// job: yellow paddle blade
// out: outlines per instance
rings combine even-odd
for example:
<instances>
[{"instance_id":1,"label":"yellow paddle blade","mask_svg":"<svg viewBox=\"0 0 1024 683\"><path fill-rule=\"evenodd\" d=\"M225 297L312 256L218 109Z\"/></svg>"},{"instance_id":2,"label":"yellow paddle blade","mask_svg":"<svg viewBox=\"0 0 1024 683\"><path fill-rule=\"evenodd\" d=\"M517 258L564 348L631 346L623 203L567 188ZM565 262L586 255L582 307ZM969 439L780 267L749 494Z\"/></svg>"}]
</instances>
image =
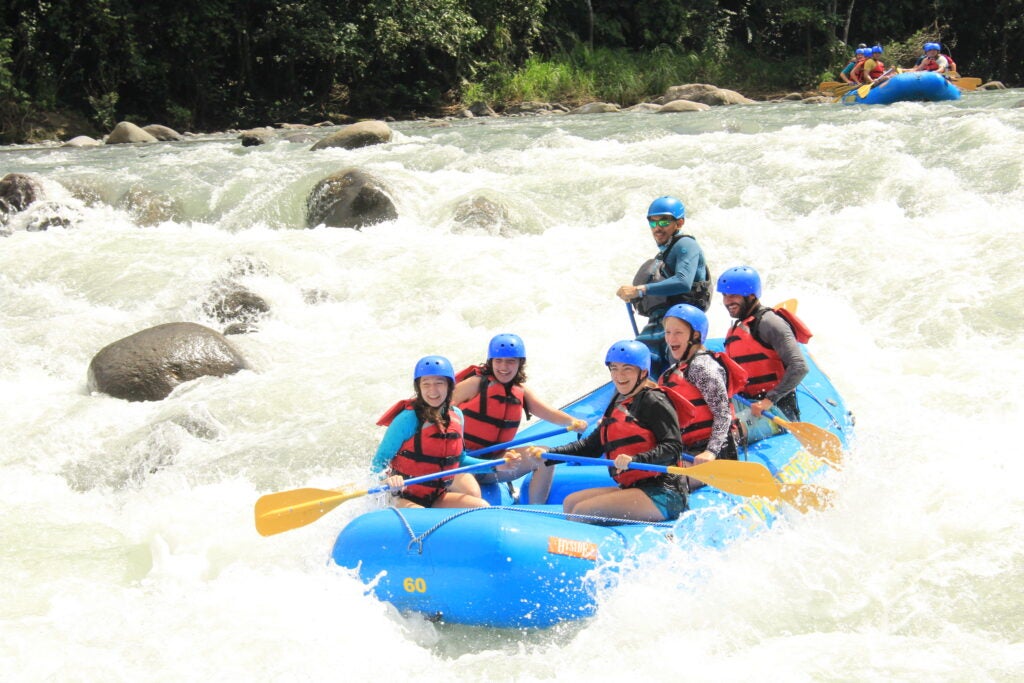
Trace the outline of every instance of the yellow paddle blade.
<instances>
[{"instance_id":1,"label":"yellow paddle blade","mask_svg":"<svg viewBox=\"0 0 1024 683\"><path fill-rule=\"evenodd\" d=\"M798 304L798 299L792 298L784 301L776 305L774 308L777 309L781 308L795 314L797 312Z\"/></svg>"},{"instance_id":2,"label":"yellow paddle blade","mask_svg":"<svg viewBox=\"0 0 1024 683\"><path fill-rule=\"evenodd\" d=\"M869 83L861 86L857 89L857 96L861 98L865 98L870 91L872 87L873 83Z\"/></svg>"},{"instance_id":3,"label":"yellow paddle blade","mask_svg":"<svg viewBox=\"0 0 1024 683\"><path fill-rule=\"evenodd\" d=\"M667 467L669 473L692 477L724 492L742 496L758 496L779 501L781 495L778 484L766 467L758 463L730 460L714 460L690 467Z\"/></svg>"},{"instance_id":4,"label":"yellow paddle blade","mask_svg":"<svg viewBox=\"0 0 1024 683\"><path fill-rule=\"evenodd\" d=\"M834 434L814 424L801 422L791 422L780 417L773 415L772 420L792 434L811 455L825 461L830 466L837 469L842 467L843 452L841 440Z\"/></svg>"},{"instance_id":5,"label":"yellow paddle blade","mask_svg":"<svg viewBox=\"0 0 1024 683\"><path fill-rule=\"evenodd\" d=\"M827 93L832 92L836 88L846 85L842 82L830 81L824 81L819 84L819 91Z\"/></svg>"},{"instance_id":6,"label":"yellow paddle blade","mask_svg":"<svg viewBox=\"0 0 1024 683\"><path fill-rule=\"evenodd\" d=\"M264 495L258 499L255 505L255 523L257 531L265 537L310 524L329 512L345 501L366 495L369 490L327 490L311 488L304 488Z\"/></svg>"},{"instance_id":7,"label":"yellow paddle blade","mask_svg":"<svg viewBox=\"0 0 1024 683\"><path fill-rule=\"evenodd\" d=\"M974 91L980 84L981 86L982 79L973 77L961 77L950 81L961 90L970 91Z\"/></svg>"},{"instance_id":8,"label":"yellow paddle blade","mask_svg":"<svg viewBox=\"0 0 1024 683\"><path fill-rule=\"evenodd\" d=\"M824 510L831 506L835 492L825 487L812 484L788 484L784 483L779 486L782 500L804 513L814 510Z\"/></svg>"}]
</instances>

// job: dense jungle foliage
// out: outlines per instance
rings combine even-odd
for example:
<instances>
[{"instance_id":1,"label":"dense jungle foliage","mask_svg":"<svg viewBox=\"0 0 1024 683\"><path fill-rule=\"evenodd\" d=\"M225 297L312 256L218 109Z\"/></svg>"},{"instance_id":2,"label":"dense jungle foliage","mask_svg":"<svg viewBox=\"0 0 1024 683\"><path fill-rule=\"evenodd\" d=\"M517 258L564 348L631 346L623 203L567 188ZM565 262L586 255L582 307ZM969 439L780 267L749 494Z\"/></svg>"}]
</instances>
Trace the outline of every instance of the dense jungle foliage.
<instances>
[{"instance_id":1,"label":"dense jungle foliage","mask_svg":"<svg viewBox=\"0 0 1024 683\"><path fill-rule=\"evenodd\" d=\"M1015 47L1024 33L1024 0L1000 0L978 4L949 0L911 2L904 0L446 0L182 0L173 3L131 0L6 0L0 13L0 143L27 139L39 111L75 114L102 132L120 120L163 123L182 130L205 130L285 121L314 122L334 117L428 114L482 98L495 105L531 97L571 102L600 99L627 105L660 94L668 85L704 81L754 94L811 87L835 74L859 41L901 48L888 58L910 56L924 38L940 40L956 58L961 73L1014 85L1024 82L1024 59Z\"/></svg>"}]
</instances>

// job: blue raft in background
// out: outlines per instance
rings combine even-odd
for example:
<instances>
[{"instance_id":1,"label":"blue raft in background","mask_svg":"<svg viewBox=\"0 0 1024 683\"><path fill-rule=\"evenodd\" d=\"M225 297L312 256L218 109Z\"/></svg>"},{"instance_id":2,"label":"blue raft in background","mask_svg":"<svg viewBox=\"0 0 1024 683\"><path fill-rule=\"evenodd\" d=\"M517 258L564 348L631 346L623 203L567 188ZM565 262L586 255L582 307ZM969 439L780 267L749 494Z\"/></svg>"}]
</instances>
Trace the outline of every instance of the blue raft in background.
<instances>
[{"instance_id":1,"label":"blue raft in background","mask_svg":"<svg viewBox=\"0 0 1024 683\"><path fill-rule=\"evenodd\" d=\"M495 627L540 628L593 615L600 591L613 585L624 561L672 544L720 549L732 541L769 528L783 511L779 506L762 498L742 498L705 486L690 495L690 509L674 522L593 524L566 519L559 503L571 492L585 488L614 485L607 467L558 465L548 505L532 505L525 499L528 481L518 482L524 500L513 502L505 484L484 485L485 495L494 507L474 509L380 509L361 514L339 532L331 557L340 566L353 569L374 595L403 612L413 612L450 623ZM781 483L807 483L829 472L827 465L807 452L792 434L783 432L753 443L740 458L764 464ZM836 433L847 447L853 419L829 380L808 355L809 372L798 392L802 420ZM613 395L614 387L609 382L563 408L595 426ZM552 424L541 421L520 432L520 436L551 431ZM542 440L550 447L573 440L577 435L568 433ZM721 339L709 342L709 347L721 349Z\"/></svg>"},{"instance_id":2,"label":"blue raft in background","mask_svg":"<svg viewBox=\"0 0 1024 683\"><path fill-rule=\"evenodd\" d=\"M890 104L903 101L952 101L961 99L961 91L941 74L935 72L922 71L918 72L906 72L895 75L879 85L872 87L864 97L858 97L857 88L840 97L843 104Z\"/></svg>"}]
</instances>

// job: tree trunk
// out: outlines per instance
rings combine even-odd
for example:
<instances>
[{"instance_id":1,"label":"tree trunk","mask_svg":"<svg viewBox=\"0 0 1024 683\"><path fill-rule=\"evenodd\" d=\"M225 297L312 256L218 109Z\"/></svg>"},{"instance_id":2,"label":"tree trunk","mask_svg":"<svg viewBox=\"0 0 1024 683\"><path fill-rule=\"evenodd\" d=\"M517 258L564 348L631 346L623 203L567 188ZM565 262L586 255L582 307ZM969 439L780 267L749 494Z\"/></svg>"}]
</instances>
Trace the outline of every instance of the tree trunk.
<instances>
[{"instance_id":1,"label":"tree trunk","mask_svg":"<svg viewBox=\"0 0 1024 683\"><path fill-rule=\"evenodd\" d=\"M845 24L844 22L842 41L844 44L849 45L849 30L852 19L852 14L855 2L855 0L851 0L847 9Z\"/></svg>"}]
</instances>

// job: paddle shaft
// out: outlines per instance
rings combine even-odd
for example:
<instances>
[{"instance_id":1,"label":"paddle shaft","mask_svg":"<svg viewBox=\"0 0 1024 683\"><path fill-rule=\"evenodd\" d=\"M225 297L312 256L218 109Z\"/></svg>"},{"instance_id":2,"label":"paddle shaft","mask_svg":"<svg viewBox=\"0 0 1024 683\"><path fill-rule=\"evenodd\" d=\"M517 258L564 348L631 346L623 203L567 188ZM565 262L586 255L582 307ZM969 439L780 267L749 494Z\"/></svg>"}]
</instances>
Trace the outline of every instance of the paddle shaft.
<instances>
[{"instance_id":1,"label":"paddle shaft","mask_svg":"<svg viewBox=\"0 0 1024 683\"><path fill-rule=\"evenodd\" d=\"M497 451L506 450L525 443L530 443L552 437L563 433L569 431L569 427L561 427L536 435L528 435L519 437L508 442L498 444L472 451L467 451L464 455L468 457L477 457Z\"/></svg>"},{"instance_id":2,"label":"paddle shaft","mask_svg":"<svg viewBox=\"0 0 1024 683\"><path fill-rule=\"evenodd\" d=\"M610 468L615 466L615 459L598 458L545 452L540 457L547 459L556 460L584 465L604 466ZM667 466L645 463L630 462L629 469L670 474L693 476L692 472L701 466L697 465L692 468L684 468L676 466ZM684 458L692 463L694 458L687 454L683 454ZM714 461L718 463L727 461Z\"/></svg>"},{"instance_id":3,"label":"paddle shaft","mask_svg":"<svg viewBox=\"0 0 1024 683\"><path fill-rule=\"evenodd\" d=\"M634 310L633 306L631 302L626 302L626 306L630 321L635 337L639 337L639 331L635 317Z\"/></svg>"},{"instance_id":4,"label":"paddle shaft","mask_svg":"<svg viewBox=\"0 0 1024 683\"><path fill-rule=\"evenodd\" d=\"M487 462L472 464L457 468L406 479L403 482L403 487L458 475L494 467L502 463L502 459L495 459ZM506 442L471 451L464 452L464 457L477 457L498 451L510 449L516 446L552 437L563 433L568 430L565 426L555 430L551 430L534 436L525 436ZM383 485L369 489L364 493L372 494L390 491L392 487Z\"/></svg>"}]
</instances>

